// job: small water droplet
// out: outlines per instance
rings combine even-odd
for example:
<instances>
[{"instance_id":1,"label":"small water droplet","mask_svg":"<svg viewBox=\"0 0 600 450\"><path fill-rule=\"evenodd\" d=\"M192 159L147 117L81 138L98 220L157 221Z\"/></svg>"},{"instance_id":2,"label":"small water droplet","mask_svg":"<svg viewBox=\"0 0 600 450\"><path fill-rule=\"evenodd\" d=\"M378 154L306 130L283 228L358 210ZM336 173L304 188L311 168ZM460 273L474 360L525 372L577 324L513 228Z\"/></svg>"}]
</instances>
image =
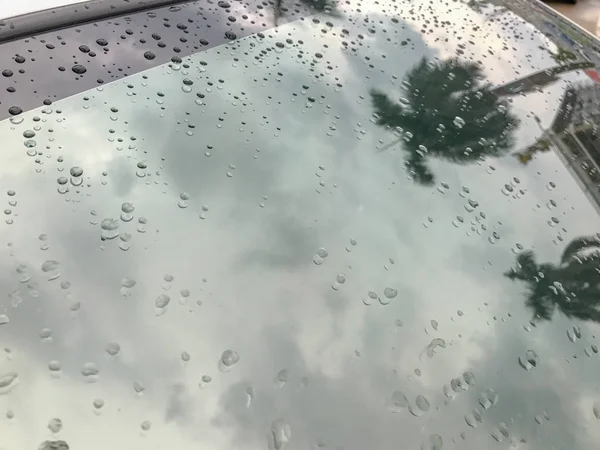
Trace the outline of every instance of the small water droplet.
<instances>
[{"instance_id":1,"label":"small water droplet","mask_svg":"<svg viewBox=\"0 0 600 450\"><path fill-rule=\"evenodd\" d=\"M600 399L593 404L593 413L596 418L596 419L600 419Z\"/></svg>"},{"instance_id":2,"label":"small water droplet","mask_svg":"<svg viewBox=\"0 0 600 450\"><path fill-rule=\"evenodd\" d=\"M282 388L287 382L289 378L289 371L286 369L281 369L276 376L274 383L277 388Z\"/></svg>"},{"instance_id":3,"label":"small water droplet","mask_svg":"<svg viewBox=\"0 0 600 450\"><path fill-rule=\"evenodd\" d=\"M246 389L247 398L246 399L246 408L250 408L255 396L255 392L253 386L252 388L251 386Z\"/></svg>"}]
</instances>

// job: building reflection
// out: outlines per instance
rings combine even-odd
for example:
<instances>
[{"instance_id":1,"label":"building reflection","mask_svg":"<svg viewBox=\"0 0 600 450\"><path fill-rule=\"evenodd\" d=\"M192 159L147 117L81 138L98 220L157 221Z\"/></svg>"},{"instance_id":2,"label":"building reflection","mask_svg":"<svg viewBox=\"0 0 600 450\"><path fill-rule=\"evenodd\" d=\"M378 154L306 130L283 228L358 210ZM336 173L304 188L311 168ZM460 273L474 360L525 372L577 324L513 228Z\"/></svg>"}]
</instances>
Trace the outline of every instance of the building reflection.
<instances>
[{"instance_id":1,"label":"building reflection","mask_svg":"<svg viewBox=\"0 0 600 450\"><path fill-rule=\"evenodd\" d=\"M577 84L572 84L565 90L559 107L550 126L546 129L542 129L542 134L534 144L516 154L522 164L526 164L533 159L536 154L554 150L562 160L595 207L600 213L600 131L599 127L600 119L600 84L592 80ZM536 116L536 120L540 125L540 120Z\"/></svg>"}]
</instances>

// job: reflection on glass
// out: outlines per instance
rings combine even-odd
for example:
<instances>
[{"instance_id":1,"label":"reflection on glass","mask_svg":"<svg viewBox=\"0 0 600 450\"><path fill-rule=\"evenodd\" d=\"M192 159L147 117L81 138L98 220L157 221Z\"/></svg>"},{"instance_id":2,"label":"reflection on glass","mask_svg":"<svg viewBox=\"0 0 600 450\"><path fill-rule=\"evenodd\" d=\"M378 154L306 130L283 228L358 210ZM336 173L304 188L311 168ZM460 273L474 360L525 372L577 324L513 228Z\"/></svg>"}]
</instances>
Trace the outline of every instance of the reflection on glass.
<instances>
[{"instance_id":1,"label":"reflection on glass","mask_svg":"<svg viewBox=\"0 0 600 450\"><path fill-rule=\"evenodd\" d=\"M324 13L336 17L340 17L340 12L334 0L299 0L299 2L309 8L311 13ZM289 9L288 2L295 8L297 4L289 1L279 0L275 0L273 7L274 23L277 25L280 19L285 16Z\"/></svg>"},{"instance_id":2,"label":"reflection on glass","mask_svg":"<svg viewBox=\"0 0 600 450\"><path fill-rule=\"evenodd\" d=\"M429 185L436 179L427 164L427 159L432 157L460 164L473 163L487 156L503 156L513 145L513 132L520 120L512 114L509 102L494 93L490 84L482 81L483 75L482 68L476 63L450 59L443 61L429 61L423 58L407 75L403 83L403 96L398 104L380 90L372 89L371 96L378 124L393 130L405 141L404 148L408 153L407 162L413 178L420 184Z\"/></svg>"},{"instance_id":3,"label":"reflection on glass","mask_svg":"<svg viewBox=\"0 0 600 450\"><path fill-rule=\"evenodd\" d=\"M528 288L526 301L526 305L533 313L535 320L551 320L556 309L570 318L600 322L600 273L599 269L600 253L600 238L595 236L577 238L569 243L562 254L559 264L545 263L538 264L533 251L522 251L517 257L517 265L504 274L511 280L519 280L525 282Z\"/></svg>"},{"instance_id":4,"label":"reflection on glass","mask_svg":"<svg viewBox=\"0 0 600 450\"><path fill-rule=\"evenodd\" d=\"M536 154L543 153L553 149L557 152L583 190L596 208L600 211L600 143L598 139L599 130L597 124L600 117L600 84L596 83L585 82L571 85L566 89L558 109L551 124L533 144L515 154L522 164L526 164L534 158ZM588 70L590 76L594 76L595 70Z\"/></svg>"}]
</instances>

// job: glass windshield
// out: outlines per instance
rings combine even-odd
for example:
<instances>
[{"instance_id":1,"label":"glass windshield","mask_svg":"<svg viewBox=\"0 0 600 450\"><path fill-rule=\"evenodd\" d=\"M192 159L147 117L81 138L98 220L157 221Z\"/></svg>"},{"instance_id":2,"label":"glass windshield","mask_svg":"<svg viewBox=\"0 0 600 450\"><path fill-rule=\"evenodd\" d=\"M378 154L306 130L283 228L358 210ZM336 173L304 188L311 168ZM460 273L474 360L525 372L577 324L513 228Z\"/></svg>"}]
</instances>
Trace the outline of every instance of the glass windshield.
<instances>
[{"instance_id":1,"label":"glass windshield","mask_svg":"<svg viewBox=\"0 0 600 450\"><path fill-rule=\"evenodd\" d=\"M7 449L206 448L286 449L449 448L595 449L599 444L600 395L597 388L600 286L598 96L595 44L578 35L571 47L551 35L557 22L542 10L526 11L530 2L313 2L313 14L295 21L285 0L254 9L278 24L243 38L229 34L228 42L28 111L1 101L12 117L0 122L4 153L0 171L4 198L0 330L3 352L0 362L0 440ZM210 11L224 10L231 23L264 20L240 2L218 2ZM84 61L66 70L73 78L86 78Z\"/></svg>"}]
</instances>

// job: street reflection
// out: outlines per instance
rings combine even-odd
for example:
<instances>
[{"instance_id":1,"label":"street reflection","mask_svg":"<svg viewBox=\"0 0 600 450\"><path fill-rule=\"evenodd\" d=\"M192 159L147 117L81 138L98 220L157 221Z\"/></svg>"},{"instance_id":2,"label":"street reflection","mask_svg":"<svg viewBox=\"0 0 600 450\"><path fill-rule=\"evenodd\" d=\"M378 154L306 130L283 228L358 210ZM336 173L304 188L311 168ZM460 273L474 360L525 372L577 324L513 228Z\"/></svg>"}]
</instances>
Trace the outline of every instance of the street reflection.
<instances>
[{"instance_id":1,"label":"street reflection","mask_svg":"<svg viewBox=\"0 0 600 450\"><path fill-rule=\"evenodd\" d=\"M495 157L504 155L511 149L514 142L513 133L520 120L512 113L510 103L494 93L490 82L485 82L482 67L477 63L455 59L440 61L423 60L409 71L404 79L400 101L395 103L388 95L377 89L371 90L371 97L378 125L392 130L399 137L398 142L405 141L403 148L409 155L406 159L411 175L418 184L429 185L434 183L435 177L427 165L427 158L436 158L458 164L471 164L490 156Z\"/></svg>"},{"instance_id":2,"label":"street reflection","mask_svg":"<svg viewBox=\"0 0 600 450\"><path fill-rule=\"evenodd\" d=\"M542 133L534 143L515 153L520 162L525 165L538 155L554 150L560 157L596 209L600 212L600 152L599 129L598 125L600 116L600 83L587 81L568 85L564 92L560 104L550 125L546 129L541 126ZM586 72L593 79L597 77L596 69L591 69ZM536 121L540 124L540 120L536 116Z\"/></svg>"}]
</instances>

